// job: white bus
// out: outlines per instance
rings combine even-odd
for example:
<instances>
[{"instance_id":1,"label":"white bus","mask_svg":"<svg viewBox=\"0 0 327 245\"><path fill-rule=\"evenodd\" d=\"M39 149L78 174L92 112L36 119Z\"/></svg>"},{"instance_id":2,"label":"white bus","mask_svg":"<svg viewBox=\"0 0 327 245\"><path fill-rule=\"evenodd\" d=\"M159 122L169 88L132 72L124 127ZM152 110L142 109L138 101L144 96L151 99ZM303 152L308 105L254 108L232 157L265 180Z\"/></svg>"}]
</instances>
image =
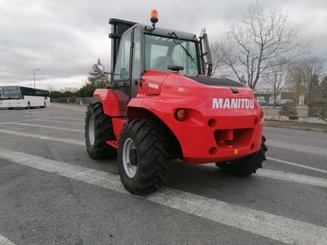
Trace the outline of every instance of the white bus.
<instances>
[{"instance_id":1,"label":"white bus","mask_svg":"<svg viewBox=\"0 0 327 245\"><path fill-rule=\"evenodd\" d=\"M44 90L25 87L17 86L0 86L0 108L6 108L10 109L15 108L25 108L29 109L33 107L42 107L44 108L50 104L49 90Z\"/></svg>"}]
</instances>

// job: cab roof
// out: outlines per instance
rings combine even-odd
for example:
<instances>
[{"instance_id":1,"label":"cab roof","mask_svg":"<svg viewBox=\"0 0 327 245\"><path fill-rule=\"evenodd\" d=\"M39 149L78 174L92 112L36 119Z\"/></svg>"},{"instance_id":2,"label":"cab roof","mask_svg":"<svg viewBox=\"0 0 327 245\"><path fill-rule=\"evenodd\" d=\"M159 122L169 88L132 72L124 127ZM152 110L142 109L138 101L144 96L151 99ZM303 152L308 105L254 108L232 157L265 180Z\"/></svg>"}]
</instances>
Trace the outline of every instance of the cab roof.
<instances>
[{"instance_id":1,"label":"cab roof","mask_svg":"<svg viewBox=\"0 0 327 245\"><path fill-rule=\"evenodd\" d=\"M131 28L137 27L138 28L145 33L154 35L165 36L169 37L176 38L174 34L176 34L179 39L182 39L196 41L198 40L196 34L192 33L183 32L164 28L159 27L155 27L155 29L153 29L151 25L147 25L129 21L118 19L112 18L109 20L109 24L114 25L118 25L126 27L121 29L125 29L124 31L122 30L115 30L115 33L119 33L121 35L126 31Z\"/></svg>"},{"instance_id":2,"label":"cab roof","mask_svg":"<svg viewBox=\"0 0 327 245\"><path fill-rule=\"evenodd\" d=\"M142 29L144 33L152 34L153 35L166 36L174 38L175 37L174 33L180 39L190 40L195 41L197 41L197 37L196 34L184 32L168 29L157 27L154 29L153 30L152 26L140 24L136 24L136 26L138 26Z\"/></svg>"}]
</instances>

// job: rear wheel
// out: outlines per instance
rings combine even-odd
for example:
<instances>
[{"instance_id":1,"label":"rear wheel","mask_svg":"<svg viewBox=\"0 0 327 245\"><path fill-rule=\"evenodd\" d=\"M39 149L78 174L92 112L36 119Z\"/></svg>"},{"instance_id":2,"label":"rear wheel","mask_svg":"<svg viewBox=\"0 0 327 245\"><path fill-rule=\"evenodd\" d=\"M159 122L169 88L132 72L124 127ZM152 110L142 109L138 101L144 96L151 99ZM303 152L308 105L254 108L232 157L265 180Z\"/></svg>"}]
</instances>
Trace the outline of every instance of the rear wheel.
<instances>
[{"instance_id":1,"label":"rear wheel","mask_svg":"<svg viewBox=\"0 0 327 245\"><path fill-rule=\"evenodd\" d=\"M115 140L115 137L112 124L112 119L108 116L103 113L103 108L101 102L96 102L88 105L86 114L85 123L85 139L86 143L87 151L89 155L92 159L98 159L115 156L117 151L106 143L106 141Z\"/></svg>"},{"instance_id":2,"label":"rear wheel","mask_svg":"<svg viewBox=\"0 0 327 245\"><path fill-rule=\"evenodd\" d=\"M267 159L266 158L265 153L267 151L267 147L265 143L266 139L263 135L262 138L261 147L259 151L247 156L237 160L233 161L220 163L216 163L216 164L221 170L222 171L233 176L244 177L244 176L248 176L254 173L256 173L257 168L262 168L262 162Z\"/></svg>"},{"instance_id":3,"label":"rear wheel","mask_svg":"<svg viewBox=\"0 0 327 245\"><path fill-rule=\"evenodd\" d=\"M135 120L124 126L119 140L118 159L120 177L123 184L126 189L133 194L145 194L153 192L159 189L165 183L168 170L168 167L166 163L168 158L167 145L159 129L151 122L143 120Z\"/></svg>"}]
</instances>

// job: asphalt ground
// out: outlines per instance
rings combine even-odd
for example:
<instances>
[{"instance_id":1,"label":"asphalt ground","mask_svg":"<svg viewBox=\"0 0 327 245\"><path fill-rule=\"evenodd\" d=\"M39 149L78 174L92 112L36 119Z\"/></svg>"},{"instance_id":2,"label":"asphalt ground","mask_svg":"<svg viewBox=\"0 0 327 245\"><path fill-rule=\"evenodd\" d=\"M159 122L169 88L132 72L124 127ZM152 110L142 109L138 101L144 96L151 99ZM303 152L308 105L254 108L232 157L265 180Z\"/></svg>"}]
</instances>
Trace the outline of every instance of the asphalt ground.
<instances>
[{"instance_id":1,"label":"asphalt ground","mask_svg":"<svg viewBox=\"0 0 327 245\"><path fill-rule=\"evenodd\" d=\"M282 128L295 129L311 131L319 132L323 132L327 133L327 124L311 123L302 122L292 121L284 121L266 120L265 122L265 126Z\"/></svg>"},{"instance_id":2,"label":"asphalt ground","mask_svg":"<svg viewBox=\"0 0 327 245\"><path fill-rule=\"evenodd\" d=\"M188 244L327 244L327 133L265 126L264 131L269 149L264 167L248 178L236 178L223 174L214 164L196 165L187 165L177 161L169 162L170 172L168 181L164 187L156 193L141 197L130 195L124 189L119 180L116 159L96 161L89 158L84 145L84 125L85 107L53 104L45 109L0 111L0 244Z\"/></svg>"}]
</instances>

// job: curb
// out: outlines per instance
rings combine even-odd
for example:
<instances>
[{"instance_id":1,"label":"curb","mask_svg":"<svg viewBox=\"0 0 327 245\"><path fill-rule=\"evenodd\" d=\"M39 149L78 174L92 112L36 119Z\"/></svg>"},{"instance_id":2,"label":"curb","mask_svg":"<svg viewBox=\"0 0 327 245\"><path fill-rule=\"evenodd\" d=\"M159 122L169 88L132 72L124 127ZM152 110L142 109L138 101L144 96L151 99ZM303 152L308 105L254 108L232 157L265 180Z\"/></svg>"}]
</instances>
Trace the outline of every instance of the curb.
<instances>
[{"instance_id":1,"label":"curb","mask_svg":"<svg viewBox=\"0 0 327 245\"><path fill-rule=\"evenodd\" d=\"M327 133L327 129L318 128L302 127L291 125L273 125L275 124L270 125L269 123L265 124L264 125L264 126L280 128L283 128L294 129L307 131L320 132Z\"/></svg>"}]
</instances>

